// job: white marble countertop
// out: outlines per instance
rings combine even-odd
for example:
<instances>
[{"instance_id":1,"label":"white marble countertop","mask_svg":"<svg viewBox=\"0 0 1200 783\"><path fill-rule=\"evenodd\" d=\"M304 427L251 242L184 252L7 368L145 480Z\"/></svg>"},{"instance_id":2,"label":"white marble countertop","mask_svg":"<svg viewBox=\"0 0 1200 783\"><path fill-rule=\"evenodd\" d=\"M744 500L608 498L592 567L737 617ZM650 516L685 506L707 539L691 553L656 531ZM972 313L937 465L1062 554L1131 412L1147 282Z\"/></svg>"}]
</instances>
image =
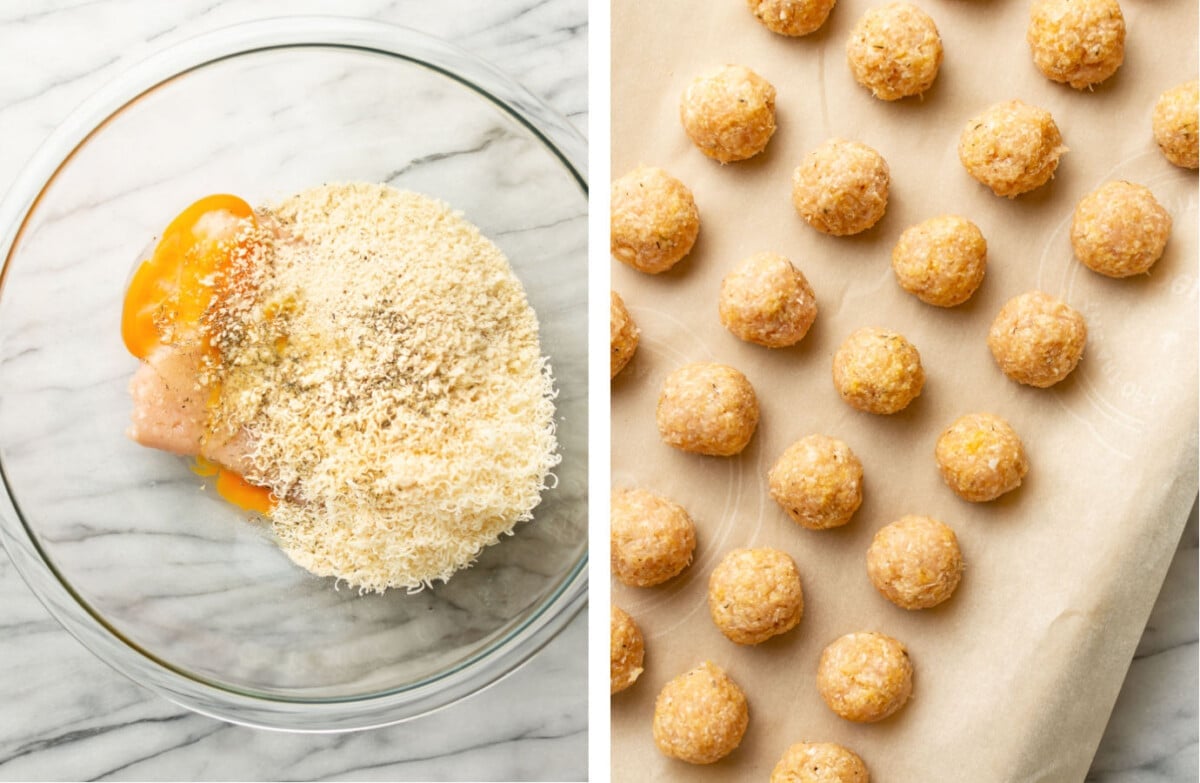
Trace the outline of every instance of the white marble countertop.
<instances>
[{"instance_id":1,"label":"white marble countertop","mask_svg":"<svg viewBox=\"0 0 1200 783\"><path fill-rule=\"evenodd\" d=\"M0 557L0 780L163 779L522 779L575 780L585 777L587 760L586 661L586 611L527 667L482 694L425 719L387 729L334 736L288 735L232 726L186 712L120 676L90 654L51 619L5 557ZM463 0L385 2L381 0L261 0L255 3L138 0L68 1L6 0L0 7L0 189L5 189L39 144L83 98L136 61L172 41L237 22L288 14L352 15L410 26L445 37L489 60L547 100L583 130L587 119L585 6L580 0L515 0L484 4ZM1173 783L1198 780L1197 519L1194 510L1087 780L1101 783Z\"/></svg>"},{"instance_id":2,"label":"white marble countertop","mask_svg":"<svg viewBox=\"0 0 1200 783\"><path fill-rule=\"evenodd\" d=\"M62 630L31 593L6 556L0 555L0 780L156 779L161 780L374 780L581 780L587 776L586 610L524 668L484 692L430 716L390 728L340 735L300 735L269 732L230 725L180 709L114 672ZM44 139L86 97L133 64L176 41L239 22L289 15L352 16L411 27L448 39L486 59L550 103L584 132L587 120L587 18L584 0L511 0L484 4L463 0L385 2L378 0L264 0L255 3L140 0L8 0L0 5L0 191L4 191Z\"/></svg>"}]
</instances>

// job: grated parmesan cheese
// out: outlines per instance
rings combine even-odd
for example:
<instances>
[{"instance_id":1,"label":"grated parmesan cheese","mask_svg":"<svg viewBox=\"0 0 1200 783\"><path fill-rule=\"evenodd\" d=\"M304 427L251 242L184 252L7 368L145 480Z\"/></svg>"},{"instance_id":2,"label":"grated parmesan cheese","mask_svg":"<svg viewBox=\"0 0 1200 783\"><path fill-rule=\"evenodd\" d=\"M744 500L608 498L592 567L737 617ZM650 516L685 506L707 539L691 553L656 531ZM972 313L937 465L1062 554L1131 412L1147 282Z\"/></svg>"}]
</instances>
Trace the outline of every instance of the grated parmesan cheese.
<instances>
[{"instance_id":1,"label":"grated parmesan cheese","mask_svg":"<svg viewBox=\"0 0 1200 783\"><path fill-rule=\"evenodd\" d=\"M540 350L537 318L501 250L443 202L383 185L349 184L311 188L259 212L259 224L276 235L269 269L213 331L222 359L209 427L223 438L242 431L249 446L247 480L270 488L276 501L270 519L281 546L293 561L315 574L334 577L364 591L418 590L471 564L482 550L530 516L557 462L551 370Z\"/></svg>"}]
</instances>

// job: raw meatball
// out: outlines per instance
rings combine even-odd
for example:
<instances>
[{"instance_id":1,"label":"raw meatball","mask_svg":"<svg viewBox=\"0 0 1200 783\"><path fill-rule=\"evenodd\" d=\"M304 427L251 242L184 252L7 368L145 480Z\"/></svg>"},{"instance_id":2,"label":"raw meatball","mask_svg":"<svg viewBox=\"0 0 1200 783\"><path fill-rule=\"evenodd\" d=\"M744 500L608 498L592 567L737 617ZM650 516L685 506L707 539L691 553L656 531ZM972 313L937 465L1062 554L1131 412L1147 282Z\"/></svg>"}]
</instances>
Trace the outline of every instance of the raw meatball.
<instances>
[{"instance_id":1,"label":"raw meatball","mask_svg":"<svg viewBox=\"0 0 1200 783\"><path fill-rule=\"evenodd\" d=\"M666 683L657 698L653 720L653 734L656 745L663 754L693 764L708 764L716 762L738 747L748 725L749 717L747 700L743 690L719 667L708 661Z\"/></svg>"},{"instance_id":2,"label":"raw meatball","mask_svg":"<svg viewBox=\"0 0 1200 783\"><path fill-rule=\"evenodd\" d=\"M893 2L867 11L854 27L846 46L847 56L855 81L870 90L875 97L888 101L921 94L930 88L936 78L943 56L943 47L936 25L924 11L911 3Z\"/></svg>"},{"instance_id":3,"label":"raw meatball","mask_svg":"<svg viewBox=\"0 0 1200 783\"><path fill-rule=\"evenodd\" d=\"M1075 209L1071 231L1071 240L1076 255L1083 264L1092 270L1110 277L1121 278L1147 272L1163 253L1172 225L1170 216L1147 187L1123 181L1115 181L1106 183L1082 199Z\"/></svg>"},{"instance_id":4,"label":"raw meatball","mask_svg":"<svg viewBox=\"0 0 1200 783\"><path fill-rule=\"evenodd\" d=\"M747 0L747 5L758 20L772 32L787 36L802 36L814 32L823 25L834 6L836 0Z\"/></svg>"},{"instance_id":5,"label":"raw meatball","mask_svg":"<svg viewBox=\"0 0 1200 783\"><path fill-rule=\"evenodd\" d=\"M1017 488L1028 471L1029 465L1021 440L1006 420L990 413L967 414L954 421L939 437L935 447L935 458L944 481L959 497L972 502L986 502Z\"/></svg>"},{"instance_id":6,"label":"raw meatball","mask_svg":"<svg viewBox=\"0 0 1200 783\"><path fill-rule=\"evenodd\" d=\"M635 587L647 587L659 584L677 575L690 564L696 542L694 522L682 506L642 489L614 490L611 500L611 564L613 574L624 584Z\"/></svg>"},{"instance_id":7,"label":"raw meatball","mask_svg":"<svg viewBox=\"0 0 1200 783\"><path fill-rule=\"evenodd\" d=\"M789 346L799 342L807 333L818 313L813 291L806 278L787 258L774 253L764 252L751 256L743 261L724 278L720 291L719 308L720 320L727 329L740 339L773 348Z\"/></svg>"},{"instance_id":8,"label":"raw meatball","mask_svg":"<svg viewBox=\"0 0 1200 783\"><path fill-rule=\"evenodd\" d=\"M801 621L804 605L799 572L793 559L784 552L769 548L735 549L726 555L711 574L708 589L708 605L714 623L727 638L738 644L754 645L793 629Z\"/></svg>"},{"instance_id":9,"label":"raw meatball","mask_svg":"<svg viewBox=\"0 0 1200 783\"><path fill-rule=\"evenodd\" d=\"M683 93L680 106L680 117L684 130L698 148L707 156L723 163L744 160L760 153L767 145L776 129L775 110L776 90L769 82L750 69L739 65L727 65L697 77Z\"/></svg>"},{"instance_id":10,"label":"raw meatball","mask_svg":"<svg viewBox=\"0 0 1200 783\"><path fill-rule=\"evenodd\" d=\"M863 144L836 138L827 141L809 153L793 173L792 201L795 208L807 223L819 231L836 236L855 235L873 226L885 213L888 198L889 168L877 151Z\"/></svg>"},{"instance_id":11,"label":"raw meatball","mask_svg":"<svg viewBox=\"0 0 1200 783\"><path fill-rule=\"evenodd\" d=\"M791 746L776 765L770 779L770 783L869 783L868 771L861 758L845 747L832 743L801 742Z\"/></svg>"},{"instance_id":12,"label":"raw meatball","mask_svg":"<svg viewBox=\"0 0 1200 783\"><path fill-rule=\"evenodd\" d=\"M699 213L691 192L684 184L661 169L642 166L613 182L611 197L611 254L620 261L640 271L655 274L667 271L690 252L699 233L700 223Z\"/></svg>"},{"instance_id":13,"label":"raw meatball","mask_svg":"<svg viewBox=\"0 0 1200 783\"><path fill-rule=\"evenodd\" d=\"M628 312L622 299L615 291L611 291L610 314L610 379L620 372L632 358L638 347L640 331Z\"/></svg>"},{"instance_id":14,"label":"raw meatball","mask_svg":"<svg viewBox=\"0 0 1200 783\"><path fill-rule=\"evenodd\" d=\"M1045 388L1060 382L1077 366L1085 347L1087 331L1083 316L1063 302L1041 291L1033 291L1015 297L1005 304L992 324L988 336L988 344L999 367L1008 376L1019 383Z\"/></svg>"},{"instance_id":15,"label":"raw meatball","mask_svg":"<svg viewBox=\"0 0 1200 783\"><path fill-rule=\"evenodd\" d=\"M759 418L759 406L753 387L742 373L731 367L714 363L692 363L680 368L669 375L664 382L657 403L656 417L658 429L664 442L684 451L714 456L730 456L740 453L753 437Z\"/></svg>"},{"instance_id":16,"label":"raw meatball","mask_svg":"<svg viewBox=\"0 0 1200 783\"><path fill-rule=\"evenodd\" d=\"M1011 198L1039 187L1052 178L1062 154L1067 151L1058 128L1049 112L1016 100L1011 100L991 107L969 121L961 134L958 151L961 162L972 177L990 188L997 195Z\"/></svg>"},{"instance_id":17,"label":"raw meatball","mask_svg":"<svg viewBox=\"0 0 1200 783\"><path fill-rule=\"evenodd\" d=\"M1080 90L1110 78L1122 64L1124 55L1125 24L1118 0L1033 0L1026 39L1032 51L1035 66L1048 78Z\"/></svg>"},{"instance_id":18,"label":"raw meatball","mask_svg":"<svg viewBox=\"0 0 1200 783\"><path fill-rule=\"evenodd\" d=\"M872 584L891 602L904 609L926 609L946 601L959 585L963 569L963 561L955 533L949 526L928 517L907 515L876 532L867 554L867 571Z\"/></svg>"},{"instance_id":19,"label":"raw meatball","mask_svg":"<svg viewBox=\"0 0 1200 783\"><path fill-rule=\"evenodd\" d=\"M639 628L631 616L614 604L611 608L610 635L610 695L628 689L636 681L643 671L644 651L644 640Z\"/></svg>"},{"instance_id":20,"label":"raw meatball","mask_svg":"<svg viewBox=\"0 0 1200 783\"><path fill-rule=\"evenodd\" d=\"M859 632L842 636L825 648L820 658L817 680L818 691L828 706L841 717L854 722L876 722L891 716L907 702L912 692L913 667L903 643L882 634L873 632Z\"/></svg>"},{"instance_id":21,"label":"raw meatball","mask_svg":"<svg viewBox=\"0 0 1200 783\"><path fill-rule=\"evenodd\" d=\"M877 328L865 327L853 332L838 349L833 360L833 382L842 399L856 409L877 414L892 414L904 409L921 393L925 379L919 353L916 348L899 333Z\"/></svg>"},{"instance_id":22,"label":"raw meatball","mask_svg":"<svg viewBox=\"0 0 1200 783\"><path fill-rule=\"evenodd\" d=\"M944 215L924 221L905 230L892 252L892 267L900 286L926 303L941 307L952 307L968 301L984 278L987 260L987 243L978 227L967 219L953 215Z\"/></svg>"},{"instance_id":23,"label":"raw meatball","mask_svg":"<svg viewBox=\"0 0 1200 783\"><path fill-rule=\"evenodd\" d=\"M770 470L768 476L770 494L797 524L813 530L822 530L847 524L862 502L863 465L848 445L837 439L815 433L796 441L781 455Z\"/></svg>"},{"instance_id":24,"label":"raw meatball","mask_svg":"<svg viewBox=\"0 0 1200 783\"><path fill-rule=\"evenodd\" d=\"M1197 169L1200 164L1200 154L1197 149L1200 136L1200 81L1193 80L1179 85L1164 92L1157 101L1153 113L1153 131L1156 142L1167 160L1180 167Z\"/></svg>"}]
</instances>

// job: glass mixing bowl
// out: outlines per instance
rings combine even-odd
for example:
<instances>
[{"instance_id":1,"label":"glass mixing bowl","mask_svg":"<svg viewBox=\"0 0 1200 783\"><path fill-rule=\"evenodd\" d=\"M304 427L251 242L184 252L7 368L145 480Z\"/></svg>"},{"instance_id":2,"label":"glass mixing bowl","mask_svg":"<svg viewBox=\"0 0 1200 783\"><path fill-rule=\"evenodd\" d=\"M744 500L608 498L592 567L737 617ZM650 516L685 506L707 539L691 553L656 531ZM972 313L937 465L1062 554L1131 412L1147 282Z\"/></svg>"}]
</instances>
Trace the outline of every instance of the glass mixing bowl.
<instances>
[{"instance_id":1,"label":"glass mixing bowl","mask_svg":"<svg viewBox=\"0 0 1200 783\"><path fill-rule=\"evenodd\" d=\"M409 30L341 18L292 18L237 26L191 40L147 60L81 106L40 150L0 208L0 463L6 495L0 503L0 536L18 570L51 613L89 649L122 673L190 709L240 723L293 730L344 730L394 723L437 709L492 683L532 656L574 616L586 599L586 142L563 118L492 67L439 40ZM178 211L201 195L229 191L257 203L333 180L382 182L445 199L503 249L527 289L557 381L558 435L563 461L533 520L482 554L476 565L431 590L363 596L299 569L272 543L269 530L215 496L181 459L137 446L124 436L131 405L126 386L137 362L125 353L119 334L121 302L134 262Z\"/></svg>"}]
</instances>

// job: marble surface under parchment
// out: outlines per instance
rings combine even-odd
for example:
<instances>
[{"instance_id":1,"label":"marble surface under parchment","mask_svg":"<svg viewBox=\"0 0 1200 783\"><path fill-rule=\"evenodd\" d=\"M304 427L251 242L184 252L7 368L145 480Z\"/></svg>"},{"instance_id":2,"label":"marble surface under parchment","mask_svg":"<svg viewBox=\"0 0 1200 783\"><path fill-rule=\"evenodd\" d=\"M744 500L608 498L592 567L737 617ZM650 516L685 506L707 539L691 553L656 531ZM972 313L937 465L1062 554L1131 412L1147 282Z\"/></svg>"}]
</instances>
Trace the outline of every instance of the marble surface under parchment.
<instances>
[{"instance_id":1,"label":"marble surface under parchment","mask_svg":"<svg viewBox=\"0 0 1200 783\"><path fill-rule=\"evenodd\" d=\"M1 558L0 577L0 779L320 779L577 780L587 775L586 610L528 666L485 692L431 716L400 726L348 735L303 737L236 727L187 712L114 673L65 633L37 602L6 558ZM586 5L578 0L494 2L348 2L172 3L111 0L107 2L11 2L0 5L0 116L5 131L0 150L0 185L4 190L40 143L80 101L135 62L174 41L239 22L285 15L322 14L359 17L416 28L448 39L490 61L551 104L582 130L586 127Z\"/></svg>"}]
</instances>

